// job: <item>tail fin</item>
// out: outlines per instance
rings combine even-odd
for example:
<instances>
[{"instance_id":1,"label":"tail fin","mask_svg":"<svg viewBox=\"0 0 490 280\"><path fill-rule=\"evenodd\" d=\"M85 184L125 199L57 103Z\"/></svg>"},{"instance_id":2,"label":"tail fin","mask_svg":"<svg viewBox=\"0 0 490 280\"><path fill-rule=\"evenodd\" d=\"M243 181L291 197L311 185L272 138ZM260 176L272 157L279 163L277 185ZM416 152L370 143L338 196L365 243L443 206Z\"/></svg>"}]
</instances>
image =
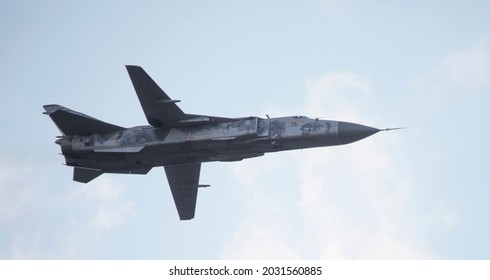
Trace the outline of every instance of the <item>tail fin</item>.
<instances>
[{"instance_id":1,"label":"tail fin","mask_svg":"<svg viewBox=\"0 0 490 280\"><path fill-rule=\"evenodd\" d=\"M85 135L97 133L101 134L118 131L120 130L124 130L125 128L101 121L89 116L72 110L59 105L51 104L49 105L45 105L43 106L45 110L44 114L48 114L61 132L65 135Z\"/></svg>"}]
</instances>

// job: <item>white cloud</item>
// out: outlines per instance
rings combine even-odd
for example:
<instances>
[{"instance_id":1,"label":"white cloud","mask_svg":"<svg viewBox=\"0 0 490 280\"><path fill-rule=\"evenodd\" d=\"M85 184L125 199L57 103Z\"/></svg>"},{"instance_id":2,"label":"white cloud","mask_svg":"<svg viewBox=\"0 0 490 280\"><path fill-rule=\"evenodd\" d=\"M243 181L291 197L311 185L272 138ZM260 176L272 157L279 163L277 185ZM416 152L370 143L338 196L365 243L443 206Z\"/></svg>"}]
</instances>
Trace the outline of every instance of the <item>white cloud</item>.
<instances>
[{"instance_id":1,"label":"white cloud","mask_svg":"<svg viewBox=\"0 0 490 280\"><path fill-rule=\"evenodd\" d=\"M313 242L310 246L316 249L312 253L319 258L337 259L342 258L386 258L390 259L407 258L432 258L433 254L427 251L423 246L424 240L418 240L422 236L411 237L411 231L421 225L403 222L409 210L408 203L411 197L411 187L406 181L403 175L396 171L394 167L398 164L392 160L383 146L384 142L378 138L374 141L368 141L337 151L330 151L308 152L306 156L308 160L302 161L300 209L308 223Z\"/></svg>"},{"instance_id":2,"label":"white cloud","mask_svg":"<svg viewBox=\"0 0 490 280\"><path fill-rule=\"evenodd\" d=\"M423 163L410 161L413 157L400 154L399 145L410 146L408 150L416 149L415 145L392 134L374 136L348 146L314 149L267 158L267 160L280 158L284 160L282 168L274 168L274 162L269 166L264 162L254 167L236 168L237 176L250 192L254 192L251 203L256 210L251 213L224 249L224 257L252 258L400 259L422 259L442 257L431 249L430 241L437 240L459 225L461 218L459 212L452 204L437 197L439 181L426 169L442 164L441 151L437 150L437 144L424 139L427 153ZM442 60L430 71L413 80L406 95L400 96L401 114L407 113L411 116L407 121L421 120L408 135L421 138L416 132L424 128L427 117L438 113L436 109L469 98L478 98L487 93L490 86L490 52L485 45L481 45L452 53ZM307 95L306 111L311 115L370 124L372 119L379 119L378 113L366 109L379 98L373 84L368 77L345 71L332 71L317 79L306 81ZM268 201L262 197L272 197L266 190L271 187L263 178L268 176L275 176L286 192L299 188L299 196L287 199L283 194L278 194ZM285 218L270 213L287 210L299 213ZM283 170L285 166L293 166L294 173L288 173ZM248 172L251 168L268 172ZM299 181L289 180L293 177Z\"/></svg>"},{"instance_id":3,"label":"white cloud","mask_svg":"<svg viewBox=\"0 0 490 280\"><path fill-rule=\"evenodd\" d=\"M125 188L109 177L102 176L92 183L85 185L71 182L59 183L54 176L62 167L58 165L54 166L57 170L52 170L50 165L44 166L30 162L17 163L12 160L1 158L0 163L1 172L0 179L0 229L3 233L4 240L0 245L0 258L12 259L41 258L82 258L88 256L83 253L90 249L90 244L96 244L99 239L107 235L128 221L134 210L134 203L125 196Z\"/></svg>"},{"instance_id":4,"label":"white cloud","mask_svg":"<svg viewBox=\"0 0 490 280\"><path fill-rule=\"evenodd\" d=\"M252 259L256 258L265 259L275 259L279 258L284 259L298 259L300 257L290 245L281 233L273 219L269 219L264 223L256 224L254 221L250 220L242 224L240 229L227 246L227 247L223 253L224 258L231 259Z\"/></svg>"},{"instance_id":5,"label":"white cloud","mask_svg":"<svg viewBox=\"0 0 490 280\"><path fill-rule=\"evenodd\" d=\"M125 200L124 195L124 187L114 181L111 177L106 176L102 176L90 184L80 186L80 190L78 195L86 201L90 208L95 209L95 210L88 222L88 228L98 234L102 234L120 226L130 217L134 210L134 202L130 200Z\"/></svg>"},{"instance_id":6,"label":"white cloud","mask_svg":"<svg viewBox=\"0 0 490 280\"><path fill-rule=\"evenodd\" d=\"M467 94L467 90L482 87L490 87L490 54L488 50L484 45L480 44L478 46L453 53L443 60L440 66L437 70L437 75L440 75L440 79L449 87L455 87L460 90L459 93L463 94Z\"/></svg>"},{"instance_id":7,"label":"white cloud","mask_svg":"<svg viewBox=\"0 0 490 280\"><path fill-rule=\"evenodd\" d=\"M307 95L307 108L308 113L314 116L318 116L341 119L350 119L357 118L361 112L360 108L364 103L369 101L373 91L373 87L370 79L364 76L344 71L333 71L317 79L306 81Z\"/></svg>"},{"instance_id":8,"label":"white cloud","mask_svg":"<svg viewBox=\"0 0 490 280\"><path fill-rule=\"evenodd\" d=\"M16 216L21 209L23 205L27 203L32 199L32 195L29 189L26 189L24 184L11 184L14 182L22 178L23 169L16 170L16 166L13 162L0 157L0 221L4 222L9 220Z\"/></svg>"},{"instance_id":9,"label":"white cloud","mask_svg":"<svg viewBox=\"0 0 490 280\"><path fill-rule=\"evenodd\" d=\"M0 167L1 171L0 180L0 225L5 224L10 224L15 223L23 217L29 217L29 215L36 214L36 210L47 205L49 200L45 195L50 195L53 190L52 186L45 184L46 176L44 166L37 166L27 162L4 157L0 159Z\"/></svg>"},{"instance_id":10,"label":"white cloud","mask_svg":"<svg viewBox=\"0 0 490 280\"><path fill-rule=\"evenodd\" d=\"M415 225L405 224L402 220L407 211L412 187L406 175L396 167L402 163L391 157L391 152L388 148L390 139L377 135L345 147L335 147L301 152L297 162L301 169L300 177L301 185L300 209L308 223L309 230L312 237L312 253L315 257L336 259L341 258L434 258L433 253L427 251L423 246L424 240L421 236L412 237L409 233ZM334 115L336 119L369 122L373 115L364 112L363 106L375 97L373 87L369 79L363 76L346 72L332 72L317 80L308 83L309 101L309 108L314 111L316 107L327 107ZM328 106L330 102L335 105Z\"/></svg>"},{"instance_id":11,"label":"white cloud","mask_svg":"<svg viewBox=\"0 0 490 280\"><path fill-rule=\"evenodd\" d=\"M264 178L263 174L256 174L237 168L238 178L249 177L241 183L247 185L251 183L256 194L252 196L253 204L260 211L253 211L230 242L225 246L224 258L270 258L371 259L382 258L393 259L434 258L435 254L426 249L424 237L417 234L418 223L410 223L406 216L409 215L412 186L406 174L396 167L401 163L391 156L388 144L389 139L376 136L345 147L336 147L313 149L284 155L288 164L294 166L295 174L284 173L282 169L276 169L266 175L287 178L295 175L299 180L299 186L288 182L282 182L286 192L299 187L299 196L286 201L283 195L277 194L274 198L279 205L274 207L288 207L299 214L283 218L270 214L271 205L260 206L264 201L261 196L271 196L265 192L269 186L260 183ZM373 98L373 86L367 77L347 72L330 72L319 79L307 81L308 97L307 110L317 114L327 111L330 119L355 120L361 122L373 116L362 111L362 106ZM262 170L265 166L259 166L257 170ZM252 176L258 176L255 180Z\"/></svg>"},{"instance_id":12,"label":"white cloud","mask_svg":"<svg viewBox=\"0 0 490 280\"><path fill-rule=\"evenodd\" d=\"M335 17L338 20L342 20L348 16L351 8L348 2L347 1L333 0L323 0L318 2L319 8L324 11L328 13L332 13Z\"/></svg>"},{"instance_id":13,"label":"white cloud","mask_svg":"<svg viewBox=\"0 0 490 280\"><path fill-rule=\"evenodd\" d=\"M408 94L402 103L412 103L417 102L417 114L434 114L435 109L439 109L443 108L448 104L461 101L470 98L475 98L482 89L486 95L490 86L490 51L483 43L479 45L452 53L445 58L430 71L415 78L411 83Z\"/></svg>"}]
</instances>

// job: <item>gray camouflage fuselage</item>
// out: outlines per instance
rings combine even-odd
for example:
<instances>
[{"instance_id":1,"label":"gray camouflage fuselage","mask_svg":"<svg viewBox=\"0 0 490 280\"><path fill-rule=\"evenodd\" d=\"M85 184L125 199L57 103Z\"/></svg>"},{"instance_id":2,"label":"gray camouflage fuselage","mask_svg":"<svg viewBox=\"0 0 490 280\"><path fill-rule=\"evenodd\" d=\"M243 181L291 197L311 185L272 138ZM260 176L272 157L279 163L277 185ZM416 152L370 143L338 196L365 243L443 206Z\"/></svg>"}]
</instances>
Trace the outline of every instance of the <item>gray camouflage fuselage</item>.
<instances>
[{"instance_id":1,"label":"gray camouflage fuselage","mask_svg":"<svg viewBox=\"0 0 490 280\"><path fill-rule=\"evenodd\" d=\"M102 134L94 134L87 136L74 136L56 141L61 145L63 154L66 158L67 165L102 170L106 173L123 173L146 174L153 166L160 166L213 161L238 161L243 159L261 156L265 153L288 150L347 144L361 139L379 131L377 129L351 123L313 119L301 116L265 119L254 117L236 119L232 121L209 125L172 128L156 128L152 126L139 126L112 133ZM354 128L358 130L355 134L351 133Z\"/></svg>"}]
</instances>

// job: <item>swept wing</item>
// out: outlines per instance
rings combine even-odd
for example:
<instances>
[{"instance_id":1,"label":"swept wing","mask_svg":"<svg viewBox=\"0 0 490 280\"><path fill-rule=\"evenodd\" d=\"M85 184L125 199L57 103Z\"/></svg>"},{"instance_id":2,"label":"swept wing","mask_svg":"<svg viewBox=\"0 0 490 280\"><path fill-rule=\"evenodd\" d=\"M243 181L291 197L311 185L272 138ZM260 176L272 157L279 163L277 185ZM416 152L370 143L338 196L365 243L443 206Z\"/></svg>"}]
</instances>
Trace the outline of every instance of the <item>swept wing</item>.
<instances>
[{"instance_id":1,"label":"swept wing","mask_svg":"<svg viewBox=\"0 0 490 280\"><path fill-rule=\"evenodd\" d=\"M189 220L194 218L196 203L198 188L201 187L207 187L207 185L199 185L199 180L201 163L191 163L193 164L170 165L164 167L173 197L179 216L181 220Z\"/></svg>"},{"instance_id":2,"label":"swept wing","mask_svg":"<svg viewBox=\"0 0 490 280\"><path fill-rule=\"evenodd\" d=\"M227 118L189 114L185 113L175 104L181 100L172 100L140 66L128 65L126 67L146 117L149 124L155 127L175 127L190 126L229 121L233 119Z\"/></svg>"}]
</instances>

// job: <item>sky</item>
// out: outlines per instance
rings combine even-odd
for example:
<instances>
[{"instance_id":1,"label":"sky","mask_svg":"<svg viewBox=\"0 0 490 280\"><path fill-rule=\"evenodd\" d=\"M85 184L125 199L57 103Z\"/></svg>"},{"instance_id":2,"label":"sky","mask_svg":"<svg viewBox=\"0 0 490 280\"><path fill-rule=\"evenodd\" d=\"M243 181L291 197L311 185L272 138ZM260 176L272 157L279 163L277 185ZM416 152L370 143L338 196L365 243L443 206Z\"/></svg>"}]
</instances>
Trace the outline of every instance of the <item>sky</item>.
<instances>
[{"instance_id":1,"label":"sky","mask_svg":"<svg viewBox=\"0 0 490 280\"><path fill-rule=\"evenodd\" d=\"M0 259L490 259L490 182L489 113L490 93L490 1L272 1L5 1L0 1L0 98L2 135L0 149ZM163 168L157 167L145 176L105 174L86 185L72 181L72 169L65 166L55 137L60 134L42 108L44 104L59 104L108 122L126 127L147 124L124 65L141 65L172 98L182 100L179 106L188 113L233 117L302 115L354 122L379 128L407 127L403 130L382 132L355 143L343 146L283 152L232 163L205 163L201 170L201 183L212 187L199 190L195 220L179 222Z\"/></svg>"}]
</instances>

